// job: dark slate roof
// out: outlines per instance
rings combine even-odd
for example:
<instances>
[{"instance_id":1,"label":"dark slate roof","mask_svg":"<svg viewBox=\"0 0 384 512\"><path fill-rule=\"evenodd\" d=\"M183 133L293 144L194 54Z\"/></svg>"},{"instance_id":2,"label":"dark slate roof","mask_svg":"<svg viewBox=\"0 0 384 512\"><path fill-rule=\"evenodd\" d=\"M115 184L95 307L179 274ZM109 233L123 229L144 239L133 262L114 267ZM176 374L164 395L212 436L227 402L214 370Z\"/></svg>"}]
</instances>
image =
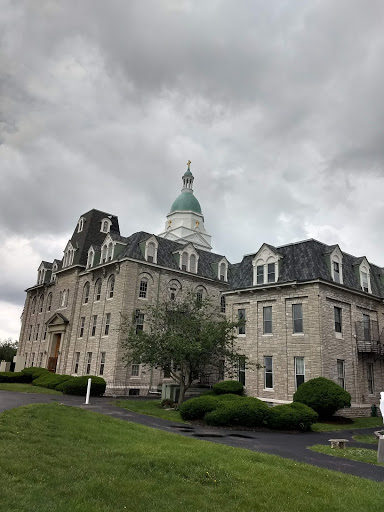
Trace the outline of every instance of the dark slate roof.
<instances>
[{"instance_id":1,"label":"dark slate roof","mask_svg":"<svg viewBox=\"0 0 384 512\"><path fill-rule=\"evenodd\" d=\"M155 237L158 243L157 260L157 264L171 269L180 270L178 265L174 257L173 253L180 250L188 244L173 241L145 232L139 232L128 237L126 247L119 256L119 260L127 257L139 260L145 261L140 245L151 237ZM194 248L199 256L198 270L196 275L218 280L218 275L214 271L212 265L218 262L225 256Z\"/></svg>"},{"instance_id":2,"label":"dark slate roof","mask_svg":"<svg viewBox=\"0 0 384 512\"><path fill-rule=\"evenodd\" d=\"M53 264L51 262L43 261L42 260L42 264L43 264L45 268L50 269L51 269Z\"/></svg>"},{"instance_id":3,"label":"dark slate roof","mask_svg":"<svg viewBox=\"0 0 384 512\"><path fill-rule=\"evenodd\" d=\"M75 253L73 264L86 265L89 247L92 245L101 245L107 234L101 231L101 220L108 217L112 223L110 229L111 236L116 234L120 235L118 220L116 216L94 209L93 209L88 212L80 216L84 219L84 225L83 229L79 234L77 231L77 225L70 240L73 247L77 249Z\"/></svg>"},{"instance_id":4,"label":"dark slate roof","mask_svg":"<svg viewBox=\"0 0 384 512\"><path fill-rule=\"evenodd\" d=\"M315 240L309 240L279 247L274 250L282 257L279 262L279 275L278 282L281 283L293 281L302 282L309 281L315 279L321 279L325 281L333 282L331 275L330 268L327 263L327 259L336 246L336 245L329 246ZM244 256L242 262L235 264L230 267L230 285L232 289L237 289L253 287L253 269L252 262L255 254ZM342 252L343 258L343 284L347 287L361 292L358 269L358 267L365 257L355 257L347 253ZM371 286L373 295L384 297L384 269L370 263L371 275Z\"/></svg>"},{"instance_id":5,"label":"dark slate roof","mask_svg":"<svg viewBox=\"0 0 384 512\"><path fill-rule=\"evenodd\" d=\"M111 232L110 235L112 239L113 240L118 242L127 243L128 239L128 237L124 237L117 233Z\"/></svg>"}]
</instances>

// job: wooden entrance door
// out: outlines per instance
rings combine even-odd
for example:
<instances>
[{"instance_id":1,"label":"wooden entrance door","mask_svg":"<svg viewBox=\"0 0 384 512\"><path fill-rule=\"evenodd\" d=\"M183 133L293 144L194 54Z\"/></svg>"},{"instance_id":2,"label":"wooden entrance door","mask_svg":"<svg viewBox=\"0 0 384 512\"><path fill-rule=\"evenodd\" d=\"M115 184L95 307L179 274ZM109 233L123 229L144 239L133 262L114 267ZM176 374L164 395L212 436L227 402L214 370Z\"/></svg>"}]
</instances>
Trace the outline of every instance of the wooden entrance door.
<instances>
[{"instance_id":1,"label":"wooden entrance door","mask_svg":"<svg viewBox=\"0 0 384 512\"><path fill-rule=\"evenodd\" d=\"M60 346L61 338L61 334L55 334L55 339L52 344L51 355L48 360L48 370L54 372L56 371L58 357Z\"/></svg>"}]
</instances>

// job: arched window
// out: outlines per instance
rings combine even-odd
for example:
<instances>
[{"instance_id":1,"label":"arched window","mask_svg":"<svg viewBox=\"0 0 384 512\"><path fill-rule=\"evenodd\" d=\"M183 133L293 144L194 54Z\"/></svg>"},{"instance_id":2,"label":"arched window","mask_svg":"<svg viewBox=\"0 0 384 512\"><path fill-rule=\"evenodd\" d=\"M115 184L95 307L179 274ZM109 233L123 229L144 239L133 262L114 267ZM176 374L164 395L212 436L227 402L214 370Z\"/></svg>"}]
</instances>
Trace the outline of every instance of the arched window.
<instances>
[{"instance_id":1,"label":"arched window","mask_svg":"<svg viewBox=\"0 0 384 512\"><path fill-rule=\"evenodd\" d=\"M91 268L93 266L94 258L94 254L95 254L93 250L91 250L88 255L87 266L87 268Z\"/></svg>"},{"instance_id":2,"label":"arched window","mask_svg":"<svg viewBox=\"0 0 384 512\"><path fill-rule=\"evenodd\" d=\"M52 293L49 293L47 299L47 311L49 312L51 310L52 300Z\"/></svg>"},{"instance_id":3,"label":"arched window","mask_svg":"<svg viewBox=\"0 0 384 512\"><path fill-rule=\"evenodd\" d=\"M195 273L196 273L196 256L193 254L191 254L190 257L190 272Z\"/></svg>"},{"instance_id":4,"label":"arched window","mask_svg":"<svg viewBox=\"0 0 384 512\"><path fill-rule=\"evenodd\" d=\"M107 245L104 245L102 249L102 262L105 263L107 258Z\"/></svg>"},{"instance_id":5,"label":"arched window","mask_svg":"<svg viewBox=\"0 0 384 512\"><path fill-rule=\"evenodd\" d=\"M197 305L199 308L201 307L204 295L204 290L202 287L198 287L196 291L196 301Z\"/></svg>"},{"instance_id":6,"label":"arched window","mask_svg":"<svg viewBox=\"0 0 384 512\"><path fill-rule=\"evenodd\" d=\"M81 217L78 223L78 229L77 231L78 233L82 231L83 229L84 223L84 219L82 218Z\"/></svg>"},{"instance_id":7,"label":"arched window","mask_svg":"<svg viewBox=\"0 0 384 512\"><path fill-rule=\"evenodd\" d=\"M89 282L86 282L84 286L83 293L83 304L87 304L89 300L90 284Z\"/></svg>"},{"instance_id":8,"label":"arched window","mask_svg":"<svg viewBox=\"0 0 384 512\"><path fill-rule=\"evenodd\" d=\"M113 298L114 294L115 280L115 276L112 274L109 279L108 284L108 298Z\"/></svg>"},{"instance_id":9,"label":"arched window","mask_svg":"<svg viewBox=\"0 0 384 512\"><path fill-rule=\"evenodd\" d=\"M141 279L139 289L139 298L147 298L148 285L148 281L146 278L142 278L144 279Z\"/></svg>"},{"instance_id":10,"label":"arched window","mask_svg":"<svg viewBox=\"0 0 384 512\"><path fill-rule=\"evenodd\" d=\"M61 301L61 307L66 307L67 301L67 290L65 290L62 292Z\"/></svg>"},{"instance_id":11,"label":"arched window","mask_svg":"<svg viewBox=\"0 0 384 512\"><path fill-rule=\"evenodd\" d=\"M182 262L181 269L185 271L187 271L188 265L188 254L187 252L183 252L182 255Z\"/></svg>"},{"instance_id":12,"label":"arched window","mask_svg":"<svg viewBox=\"0 0 384 512\"><path fill-rule=\"evenodd\" d=\"M155 250L155 244L152 242L151 241L148 245L147 257L147 261L150 262L154 262Z\"/></svg>"},{"instance_id":13,"label":"arched window","mask_svg":"<svg viewBox=\"0 0 384 512\"><path fill-rule=\"evenodd\" d=\"M104 221L103 223L102 230L103 232L107 233L108 231L108 226L109 228L108 221Z\"/></svg>"},{"instance_id":14,"label":"arched window","mask_svg":"<svg viewBox=\"0 0 384 512\"><path fill-rule=\"evenodd\" d=\"M169 297L171 301L176 300L176 299L182 288L180 282L176 280L171 280L169 283L169 289L168 287L169 293Z\"/></svg>"},{"instance_id":15,"label":"arched window","mask_svg":"<svg viewBox=\"0 0 384 512\"><path fill-rule=\"evenodd\" d=\"M220 311L221 313L225 313L226 311L226 301L225 296L221 296L220 303Z\"/></svg>"},{"instance_id":16,"label":"arched window","mask_svg":"<svg viewBox=\"0 0 384 512\"><path fill-rule=\"evenodd\" d=\"M220 264L219 271L219 279L223 281L227 281L227 266L225 262L223 262Z\"/></svg>"},{"instance_id":17,"label":"arched window","mask_svg":"<svg viewBox=\"0 0 384 512\"><path fill-rule=\"evenodd\" d=\"M39 302L39 310L38 308L39 313L42 313L43 309L44 296L42 295L40 295Z\"/></svg>"},{"instance_id":18,"label":"arched window","mask_svg":"<svg viewBox=\"0 0 384 512\"><path fill-rule=\"evenodd\" d=\"M32 300L32 314L35 314L36 310L36 298L35 296Z\"/></svg>"},{"instance_id":19,"label":"arched window","mask_svg":"<svg viewBox=\"0 0 384 512\"><path fill-rule=\"evenodd\" d=\"M95 301L99 301L101 296L101 292L102 282L100 278L96 280L95 287Z\"/></svg>"}]
</instances>

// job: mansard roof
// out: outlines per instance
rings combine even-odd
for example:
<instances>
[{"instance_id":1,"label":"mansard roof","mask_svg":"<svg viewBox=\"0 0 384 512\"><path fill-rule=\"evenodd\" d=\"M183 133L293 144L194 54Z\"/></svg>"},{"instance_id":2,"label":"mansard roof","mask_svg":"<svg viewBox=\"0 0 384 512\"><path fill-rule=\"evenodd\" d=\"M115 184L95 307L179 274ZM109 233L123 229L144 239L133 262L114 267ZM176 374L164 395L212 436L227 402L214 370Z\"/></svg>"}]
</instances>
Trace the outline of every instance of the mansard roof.
<instances>
[{"instance_id":1,"label":"mansard roof","mask_svg":"<svg viewBox=\"0 0 384 512\"><path fill-rule=\"evenodd\" d=\"M295 281L302 282L319 279L326 281L333 282L330 267L327 258L333 251L337 245L328 245L312 239L279 247L274 250L283 257L279 260L279 275L277 283L283 283ZM231 272L230 285L232 289L239 289L253 287L253 269L252 262L254 254L244 256L241 262L230 266ZM343 286L353 289L357 291L361 291L361 285L359 279L359 275L354 266L361 264L365 257L356 257L341 251L343 258L342 266L343 276ZM377 296L384 297L384 269L370 263L370 271L372 294Z\"/></svg>"}]
</instances>

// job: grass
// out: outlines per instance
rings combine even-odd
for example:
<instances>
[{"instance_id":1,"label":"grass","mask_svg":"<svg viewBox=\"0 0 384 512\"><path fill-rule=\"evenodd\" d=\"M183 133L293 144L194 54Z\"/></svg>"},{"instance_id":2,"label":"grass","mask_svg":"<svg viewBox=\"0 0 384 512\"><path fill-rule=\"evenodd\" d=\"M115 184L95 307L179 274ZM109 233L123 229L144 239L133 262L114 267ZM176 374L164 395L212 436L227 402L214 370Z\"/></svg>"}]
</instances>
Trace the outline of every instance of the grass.
<instances>
[{"instance_id":1,"label":"grass","mask_svg":"<svg viewBox=\"0 0 384 512\"><path fill-rule=\"evenodd\" d=\"M383 427L383 421L381 417L365 417L363 418L357 418L353 420L353 423L347 424L343 424L320 422L316 423L312 425L312 430L318 432L327 431L331 431L346 430L367 428L374 427Z\"/></svg>"},{"instance_id":2,"label":"grass","mask_svg":"<svg viewBox=\"0 0 384 512\"><path fill-rule=\"evenodd\" d=\"M32 386L31 384L19 383L0 383L0 390L11 391L23 392L28 393L51 394L58 395L62 395L62 392L57 391L52 389L44 388L37 386Z\"/></svg>"},{"instance_id":3,"label":"grass","mask_svg":"<svg viewBox=\"0 0 384 512\"><path fill-rule=\"evenodd\" d=\"M376 436L374 436L374 434L369 435L367 434L361 434L353 436L353 439L356 441L364 443L377 445L378 444L378 440Z\"/></svg>"},{"instance_id":4,"label":"grass","mask_svg":"<svg viewBox=\"0 0 384 512\"><path fill-rule=\"evenodd\" d=\"M165 419L177 422L186 423L181 417L179 412L171 409L164 409L160 406L161 400L140 400L119 400L112 402L118 406L138 413Z\"/></svg>"},{"instance_id":5,"label":"grass","mask_svg":"<svg viewBox=\"0 0 384 512\"><path fill-rule=\"evenodd\" d=\"M372 449L353 447L348 447L344 449L333 449L329 446L323 445L314 445L310 447L310 449L317 452L333 456L351 460L373 464L380 466L384 466L384 463L377 463L377 449Z\"/></svg>"},{"instance_id":6,"label":"grass","mask_svg":"<svg viewBox=\"0 0 384 512\"><path fill-rule=\"evenodd\" d=\"M27 510L42 512L110 512L134 510L138 512L167 512L178 510L185 512L250 512L255 511L282 512L317 512L325 510L336 512L383 511L383 484L273 456L188 438L149 428L80 409L57 404L34 404L3 412L0 416L0 457L1 508L9 512L23 512Z\"/></svg>"}]
</instances>

